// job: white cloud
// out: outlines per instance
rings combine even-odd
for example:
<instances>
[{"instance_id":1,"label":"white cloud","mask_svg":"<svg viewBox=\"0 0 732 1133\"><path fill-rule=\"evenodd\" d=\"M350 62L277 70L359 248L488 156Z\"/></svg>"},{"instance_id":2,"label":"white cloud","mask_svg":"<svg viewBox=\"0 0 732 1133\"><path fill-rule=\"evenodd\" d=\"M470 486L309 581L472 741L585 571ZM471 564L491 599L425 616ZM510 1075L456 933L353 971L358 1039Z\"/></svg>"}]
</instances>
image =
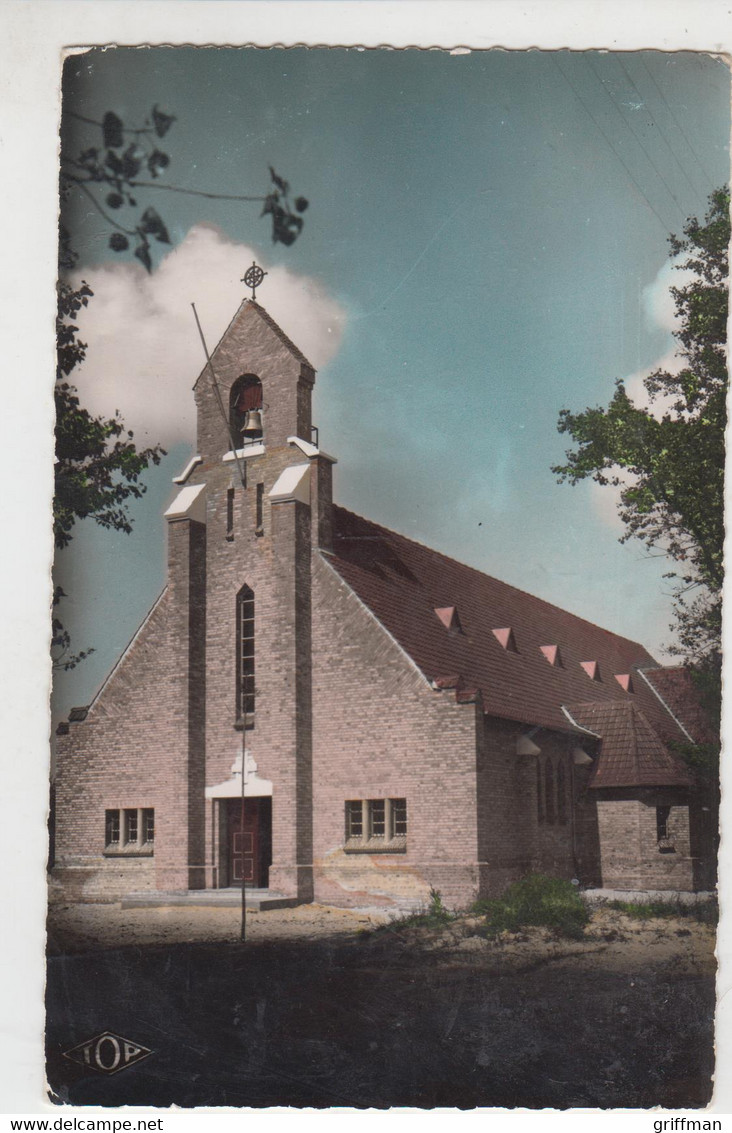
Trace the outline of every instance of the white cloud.
<instances>
[{"instance_id":1,"label":"white cloud","mask_svg":"<svg viewBox=\"0 0 732 1133\"><path fill-rule=\"evenodd\" d=\"M642 290L642 304L648 324L655 329L662 329L672 333L678 326L678 318L671 288L684 286L693 276L693 272L676 268L674 259L666 262L659 270L653 281ZM628 394L633 402L640 408L647 409L660 420L671 399L659 396L652 402L644 384L645 377L657 370L664 370L674 373L682 369L683 361L677 356L676 347L672 346L647 366L626 376L623 380ZM624 528L617 512L621 487L603 486L592 483L591 498L595 513L605 525L621 534ZM620 475L622 483L630 483L631 477Z\"/></svg>"},{"instance_id":2,"label":"white cloud","mask_svg":"<svg viewBox=\"0 0 732 1133\"><path fill-rule=\"evenodd\" d=\"M634 403L640 408L648 409L656 417L660 419L669 403L673 399L660 396L652 401L644 383L645 378L652 373L660 369L674 373L679 371L682 366L682 361L677 355L674 348L659 357L646 368L635 372L624 379L625 386L628 394Z\"/></svg>"},{"instance_id":3,"label":"white cloud","mask_svg":"<svg viewBox=\"0 0 732 1133\"><path fill-rule=\"evenodd\" d=\"M642 290L642 301L646 317L651 326L672 331L678 328L678 320L675 304L671 291L672 287L682 287L695 277L691 270L677 268L678 259L672 258L664 263L653 281Z\"/></svg>"},{"instance_id":4,"label":"white cloud","mask_svg":"<svg viewBox=\"0 0 732 1133\"><path fill-rule=\"evenodd\" d=\"M240 280L255 256L251 247L231 241L212 226L199 225L191 229L182 243L163 258L151 275L135 264L118 264L86 269L82 273L95 295L79 318L80 336L89 345L85 362L70 378L80 391L83 405L96 416L118 410L141 444L194 440L195 426L192 386L206 362L190 303L195 302L209 350L213 350L248 290ZM318 282L278 265L269 269L262 301L270 314L318 369L333 357L341 342L345 312Z\"/></svg>"},{"instance_id":5,"label":"white cloud","mask_svg":"<svg viewBox=\"0 0 732 1133\"><path fill-rule=\"evenodd\" d=\"M592 480L590 487L590 500L595 513L604 525L617 534L618 538L624 533L625 528L618 513L620 502L621 487L609 484L601 485Z\"/></svg>"}]
</instances>

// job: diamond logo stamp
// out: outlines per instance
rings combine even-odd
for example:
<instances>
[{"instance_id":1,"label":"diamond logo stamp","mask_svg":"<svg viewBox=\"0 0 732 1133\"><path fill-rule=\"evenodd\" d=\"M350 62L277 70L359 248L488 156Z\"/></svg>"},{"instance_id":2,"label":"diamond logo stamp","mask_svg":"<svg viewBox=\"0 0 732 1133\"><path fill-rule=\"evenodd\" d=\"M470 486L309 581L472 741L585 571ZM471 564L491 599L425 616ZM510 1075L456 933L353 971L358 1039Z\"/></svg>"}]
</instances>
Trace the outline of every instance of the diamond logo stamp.
<instances>
[{"instance_id":1,"label":"diamond logo stamp","mask_svg":"<svg viewBox=\"0 0 732 1133\"><path fill-rule=\"evenodd\" d=\"M104 1074L114 1074L148 1057L153 1051L137 1043L109 1031L106 1031L85 1041L68 1051L64 1052L64 1057Z\"/></svg>"}]
</instances>

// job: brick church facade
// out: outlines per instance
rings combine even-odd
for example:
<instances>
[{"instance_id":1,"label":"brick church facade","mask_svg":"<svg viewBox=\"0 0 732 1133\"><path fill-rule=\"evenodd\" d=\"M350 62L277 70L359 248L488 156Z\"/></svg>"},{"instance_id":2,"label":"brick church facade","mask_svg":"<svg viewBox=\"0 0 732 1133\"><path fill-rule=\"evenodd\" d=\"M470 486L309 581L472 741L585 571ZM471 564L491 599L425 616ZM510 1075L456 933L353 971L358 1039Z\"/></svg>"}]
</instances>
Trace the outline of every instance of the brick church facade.
<instances>
[{"instance_id":1,"label":"brick church facade","mask_svg":"<svg viewBox=\"0 0 732 1133\"><path fill-rule=\"evenodd\" d=\"M709 817L674 746L710 738L694 706L685 669L660 669L644 648L336 506L332 499L333 459L312 443L311 396L316 375L305 357L257 303L244 301L213 354L214 384L207 366L196 383L197 455L178 479L178 496L168 510L168 585L89 708L74 709L57 734L55 881L70 899L112 901L132 892L218 889L246 883L303 902L385 906L428 899L431 886L453 907L494 892L533 869L608 888L682 890L706 888L711 880Z\"/></svg>"}]
</instances>

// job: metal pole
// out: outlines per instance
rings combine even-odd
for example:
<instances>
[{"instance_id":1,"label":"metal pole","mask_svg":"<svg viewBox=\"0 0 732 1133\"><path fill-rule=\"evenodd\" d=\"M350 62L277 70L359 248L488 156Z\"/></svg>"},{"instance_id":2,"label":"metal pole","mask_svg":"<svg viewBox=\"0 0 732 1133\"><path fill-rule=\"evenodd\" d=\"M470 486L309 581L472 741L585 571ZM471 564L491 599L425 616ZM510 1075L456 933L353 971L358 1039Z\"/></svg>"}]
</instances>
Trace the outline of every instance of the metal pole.
<instances>
[{"instance_id":1,"label":"metal pole","mask_svg":"<svg viewBox=\"0 0 732 1133\"><path fill-rule=\"evenodd\" d=\"M242 744L242 779L241 802L241 817L240 821L241 831L241 921L240 939L242 943L246 941L246 892L244 858L246 808L245 804L246 796L246 735L247 711L245 706L244 711L244 726Z\"/></svg>"},{"instance_id":2,"label":"metal pole","mask_svg":"<svg viewBox=\"0 0 732 1133\"><path fill-rule=\"evenodd\" d=\"M203 347L211 377L213 388L217 399L219 410L226 425L233 453L242 487L246 489L246 466L241 464L237 451L236 439L228 416L225 411L219 387L216 379L211 360L194 303L191 303L196 323Z\"/></svg>"}]
</instances>

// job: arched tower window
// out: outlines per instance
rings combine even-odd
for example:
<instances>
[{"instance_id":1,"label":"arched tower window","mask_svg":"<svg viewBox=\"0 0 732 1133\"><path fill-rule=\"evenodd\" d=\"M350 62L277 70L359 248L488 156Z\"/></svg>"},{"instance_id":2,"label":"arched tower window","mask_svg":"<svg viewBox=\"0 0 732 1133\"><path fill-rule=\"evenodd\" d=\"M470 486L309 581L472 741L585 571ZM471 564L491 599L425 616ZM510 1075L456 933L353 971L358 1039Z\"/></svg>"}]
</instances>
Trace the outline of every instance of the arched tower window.
<instances>
[{"instance_id":1,"label":"arched tower window","mask_svg":"<svg viewBox=\"0 0 732 1133\"><path fill-rule=\"evenodd\" d=\"M262 383L256 375L247 374L238 378L231 388L229 403L230 426L237 448L262 439Z\"/></svg>"},{"instance_id":2,"label":"arched tower window","mask_svg":"<svg viewBox=\"0 0 732 1133\"><path fill-rule=\"evenodd\" d=\"M245 585L237 596L236 607L237 632L236 637L237 660L236 673L236 721L242 727L253 727L255 707L255 638L254 595L251 589Z\"/></svg>"},{"instance_id":3,"label":"arched tower window","mask_svg":"<svg viewBox=\"0 0 732 1133\"><path fill-rule=\"evenodd\" d=\"M547 758L545 766L545 808L546 822L552 825L555 821L555 805L554 782L554 770L552 760Z\"/></svg>"}]
</instances>

